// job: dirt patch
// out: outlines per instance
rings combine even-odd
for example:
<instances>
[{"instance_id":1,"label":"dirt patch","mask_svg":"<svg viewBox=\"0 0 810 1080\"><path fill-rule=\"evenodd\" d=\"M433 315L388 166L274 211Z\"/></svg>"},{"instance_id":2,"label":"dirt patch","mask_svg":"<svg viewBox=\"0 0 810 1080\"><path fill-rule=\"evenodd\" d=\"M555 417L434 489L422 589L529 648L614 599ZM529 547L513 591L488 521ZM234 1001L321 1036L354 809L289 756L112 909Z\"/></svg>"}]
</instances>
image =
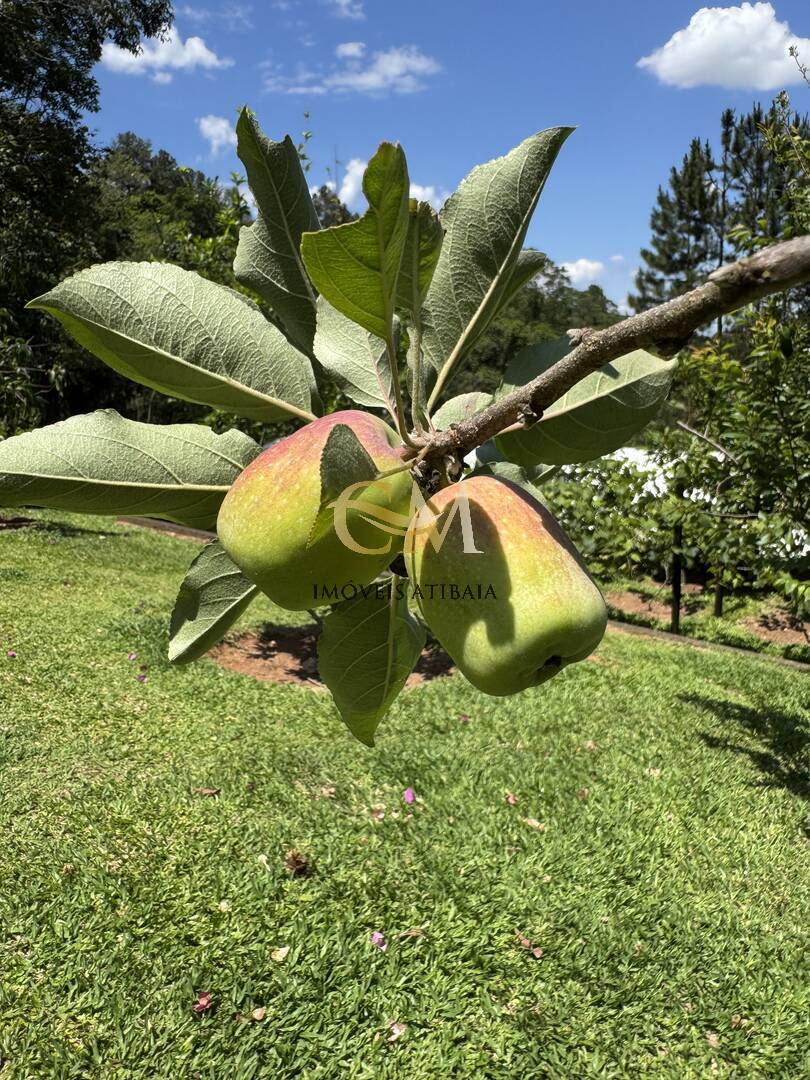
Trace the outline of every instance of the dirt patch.
<instances>
[{"instance_id":1,"label":"dirt patch","mask_svg":"<svg viewBox=\"0 0 810 1080\"><path fill-rule=\"evenodd\" d=\"M739 625L750 631L763 641L781 646L798 645L810 645L810 624L797 619L788 610L780 609L771 613L749 617L740 621ZM656 619L668 623L671 616L670 605L655 599L645 597L633 592L615 592L605 595L609 606L630 616L648 620ZM681 609L682 615L688 616L696 612L696 595L686 597ZM696 594L699 587L689 590Z\"/></svg>"},{"instance_id":2,"label":"dirt patch","mask_svg":"<svg viewBox=\"0 0 810 1080\"><path fill-rule=\"evenodd\" d=\"M671 613L669 605L654 599L648 599L636 593L630 592L614 592L606 595L605 599L610 606L627 614L648 618L655 618L663 620L669 620Z\"/></svg>"},{"instance_id":3,"label":"dirt patch","mask_svg":"<svg viewBox=\"0 0 810 1080\"><path fill-rule=\"evenodd\" d=\"M780 645L810 645L810 624L798 619L789 612L784 610L778 610L764 615L745 619L742 624L759 638Z\"/></svg>"},{"instance_id":4,"label":"dirt patch","mask_svg":"<svg viewBox=\"0 0 810 1080\"><path fill-rule=\"evenodd\" d=\"M208 653L214 661L229 670L264 681L301 685L320 690L325 689L317 670L317 634L309 627L266 626L258 633L252 632L222 643ZM406 682L407 687L417 686L433 679L452 674L455 670L449 657L437 646L429 646L424 649L415 669Z\"/></svg>"}]
</instances>

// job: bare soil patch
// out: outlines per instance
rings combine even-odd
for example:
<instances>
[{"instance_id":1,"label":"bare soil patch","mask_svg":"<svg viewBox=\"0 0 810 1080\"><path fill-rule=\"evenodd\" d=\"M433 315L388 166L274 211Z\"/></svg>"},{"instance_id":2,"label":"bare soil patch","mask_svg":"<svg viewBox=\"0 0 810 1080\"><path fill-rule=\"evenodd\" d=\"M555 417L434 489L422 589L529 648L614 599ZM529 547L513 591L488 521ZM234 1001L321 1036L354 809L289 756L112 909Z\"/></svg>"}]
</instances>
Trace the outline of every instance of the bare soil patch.
<instances>
[{"instance_id":1,"label":"bare soil patch","mask_svg":"<svg viewBox=\"0 0 810 1080\"><path fill-rule=\"evenodd\" d=\"M324 686L317 669L317 635L311 627L294 627L267 625L258 632L250 632L219 644L209 654L214 661L229 670L265 681L307 686L313 689L323 690ZM448 656L438 646L430 645L424 649L415 669L407 680L406 687L412 687L451 674L456 670Z\"/></svg>"},{"instance_id":2,"label":"bare soil patch","mask_svg":"<svg viewBox=\"0 0 810 1080\"><path fill-rule=\"evenodd\" d=\"M810 624L798 619L784 608L769 613L742 619L739 624L766 642L782 646L793 645L810 645ZM653 598L646 598L634 592L616 592L606 594L606 601L612 607L626 614L647 619L659 619L667 623L671 615L670 605ZM691 615L696 611L695 597L686 595L681 608L682 615ZM700 586L684 586L685 591L696 594Z\"/></svg>"},{"instance_id":3,"label":"bare soil patch","mask_svg":"<svg viewBox=\"0 0 810 1080\"><path fill-rule=\"evenodd\" d=\"M806 623L784 610L779 610L765 615L749 618L743 621L743 625L752 632L764 640L782 645L810 645L810 624Z\"/></svg>"},{"instance_id":4,"label":"bare soil patch","mask_svg":"<svg viewBox=\"0 0 810 1080\"><path fill-rule=\"evenodd\" d=\"M668 620L670 616L670 605L657 600L646 598L634 592L613 592L606 595L605 599L610 606L630 615Z\"/></svg>"}]
</instances>

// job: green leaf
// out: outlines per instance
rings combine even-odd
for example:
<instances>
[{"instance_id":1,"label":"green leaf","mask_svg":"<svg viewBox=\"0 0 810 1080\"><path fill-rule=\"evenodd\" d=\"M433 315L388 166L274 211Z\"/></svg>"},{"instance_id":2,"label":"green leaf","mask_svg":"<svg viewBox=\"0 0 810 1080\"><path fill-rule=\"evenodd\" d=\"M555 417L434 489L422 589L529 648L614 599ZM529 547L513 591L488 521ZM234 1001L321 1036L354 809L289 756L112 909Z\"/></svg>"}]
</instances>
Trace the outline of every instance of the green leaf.
<instances>
[{"instance_id":1,"label":"green leaf","mask_svg":"<svg viewBox=\"0 0 810 1080\"><path fill-rule=\"evenodd\" d=\"M395 417L395 397L390 362L385 342L343 315L324 298L319 297L317 309L317 327L314 344L315 356L319 363L341 391L352 400L366 407L384 408ZM399 323L396 319L394 325L395 343L399 334Z\"/></svg>"},{"instance_id":2,"label":"green leaf","mask_svg":"<svg viewBox=\"0 0 810 1080\"><path fill-rule=\"evenodd\" d=\"M257 220L251 225L241 227L233 270L238 280L255 291L269 304L292 343L307 354L311 354L315 328L316 293L306 273L300 251L301 235L320 228L296 146L288 135L280 142L270 140L262 132L254 116L246 108L241 111L236 127L238 155L245 167L249 185L257 204Z\"/></svg>"},{"instance_id":3,"label":"green leaf","mask_svg":"<svg viewBox=\"0 0 810 1080\"><path fill-rule=\"evenodd\" d=\"M353 735L368 746L373 746L377 726L401 690L419 658L425 642L425 629L408 610L406 579L394 576L389 582L367 586L365 592L332 608L324 620L322 633L318 645L318 667L321 676L331 692L341 717Z\"/></svg>"},{"instance_id":4,"label":"green leaf","mask_svg":"<svg viewBox=\"0 0 810 1080\"><path fill-rule=\"evenodd\" d=\"M382 143L366 169L363 180L363 190L370 207L360 220L302 235L301 250L306 268L315 286L335 308L370 332L387 341L391 332L398 279L408 231L408 202L409 180L404 152L398 144Z\"/></svg>"},{"instance_id":5,"label":"green leaf","mask_svg":"<svg viewBox=\"0 0 810 1080\"><path fill-rule=\"evenodd\" d=\"M94 266L71 277L27 306L50 311L66 328L74 338L120 374L169 395L223 409L251 419L269 421L296 416L311 421L311 365L260 312L257 306L233 291L171 264L114 262Z\"/></svg>"},{"instance_id":6,"label":"green leaf","mask_svg":"<svg viewBox=\"0 0 810 1080\"><path fill-rule=\"evenodd\" d=\"M100 410L0 441L0 506L40 506L86 513L139 515L161 518L202 529L214 528L220 503L236 477L261 451L251 438L234 429L220 436L205 426L190 424L159 426L130 421L111 410Z\"/></svg>"},{"instance_id":7,"label":"green leaf","mask_svg":"<svg viewBox=\"0 0 810 1080\"><path fill-rule=\"evenodd\" d=\"M332 428L321 451L320 466L321 489L320 506L307 540L307 547L311 547L334 527L334 511L332 505L346 487L352 484L374 479L378 472L377 467L350 427L339 423Z\"/></svg>"},{"instance_id":8,"label":"green leaf","mask_svg":"<svg viewBox=\"0 0 810 1080\"><path fill-rule=\"evenodd\" d=\"M506 478L512 478L515 482L541 486L559 472L560 466L541 463L533 465L519 466L505 458L493 440L488 440L475 450L471 475L485 473Z\"/></svg>"},{"instance_id":9,"label":"green leaf","mask_svg":"<svg viewBox=\"0 0 810 1080\"><path fill-rule=\"evenodd\" d=\"M676 367L676 362L661 359L646 351L638 350L619 358L586 377L548 408L540 421L525 429L500 436L496 440L497 447L509 460L522 465L531 465L540 462L557 465L588 461L618 449L641 430L656 414L667 395ZM563 338L526 347L508 364L502 385L496 396L500 397L529 382L559 361L570 349L569 338Z\"/></svg>"},{"instance_id":10,"label":"green leaf","mask_svg":"<svg viewBox=\"0 0 810 1080\"><path fill-rule=\"evenodd\" d=\"M501 306L506 303L525 285L545 269L548 264L548 258L545 253L534 249L523 249L519 254L511 274L508 286Z\"/></svg>"},{"instance_id":11,"label":"green leaf","mask_svg":"<svg viewBox=\"0 0 810 1080\"><path fill-rule=\"evenodd\" d=\"M409 204L409 218L407 235L397 287L397 306L409 315L411 319L419 312L437 264L441 249L443 233L438 214L429 203L410 199Z\"/></svg>"},{"instance_id":12,"label":"green leaf","mask_svg":"<svg viewBox=\"0 0 810 1080\"><path fill-rule=\"evenodd\" d=\"M409 345L407 355L411 401L412 420L417 427L429 428L426 407L428 374L423 358L422 341L422 306L440 254L443 232L437 212L427 203L411 199L409 203L409 226L398 283L397 305L409 323Z\"/></svg>"},{"instance_id":13,"label":"green leaf","mask_svg":"<svg viewBox=\"0 0 810 1080\"><path fill-rule=\"evenodd\" d=\"M433 406L458 360L471 348L508 297L516 265L520 274L528 273L529 257L520 255L531 217L552 165L571 128L552 128L531 136L505 156L475 168L446 203L440 216L445 233L441 254L423 307L423 348L428 361L438 374L429 405Z\"/></svg>"},{"instance_id":14,"label":"green leaf","mask_svg":"<svg viewBox=\"0 0 810 1080\"><path fill-rule=\"evenodd\" d=\"M523 467L509 461L499 460L490 460L479 465L468 476L490 476L500 479L509 481L521 487L530 493L532 497L545 503L538 491L537 486L553 473L557 473L557 468L543 465Z\"/></svg>"},{"instance_id":15,"label":"green leaf","mask_svg":"<svg viewBox=\"0 0 810 1080\"><path fill-rule=\"evenodd\" d=\"M432 418L434 426L440 430L446 430L453 424L457 424L469 419L490 405L493 400L492 395L484 392L469 392L450 399L442 405Z\"/></svg>"},{"instance_id":16,"label":"green leaf","mask_svg":"<svg viewBox=\"0 0 810 1080\"><path fill-rule=\"evenodd\" d=\"M223 549L219 541L215 540L203 548L193 561L181 586L171 618L168 660L177 663L188 663L201 657L220 641L258 592L258 588L245 578Z\"/></svg>"}]
</instances>

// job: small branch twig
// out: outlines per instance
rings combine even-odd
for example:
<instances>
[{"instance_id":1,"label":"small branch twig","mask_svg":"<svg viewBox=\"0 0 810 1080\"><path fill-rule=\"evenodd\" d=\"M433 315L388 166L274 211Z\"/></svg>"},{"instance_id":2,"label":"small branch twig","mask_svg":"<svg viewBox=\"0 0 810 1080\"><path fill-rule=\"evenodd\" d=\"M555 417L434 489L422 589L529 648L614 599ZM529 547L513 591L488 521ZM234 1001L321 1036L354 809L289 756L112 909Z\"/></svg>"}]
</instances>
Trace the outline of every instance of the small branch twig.
<instances>
[{"instance_id":1,"label":"small branch twig","mask_svg":"<svg viewBox=\"0 0 810 1080\"><path fill-rule=\"evenodd\" d=\"M529 409L539 414L585 377L618 357L641 348L672 356L685 346L696 329L761 298L810 281L810 234L770 246L751 256L719 268L710 274L705 283L681 296L601 330L569 331L574 347L563 359L533 380L452 429L438 432L430 438L425 456L428 464L440 469L446 454L464 455L516 422Z\"/></svg>"},{"instance_id":2,"label":"small branch twig","mask_svg":"<svg viewBox=\"0 0 810 1080\"><path fill-rule=\"evenodd\" d=\"M723 456L738 466L740 463L738 458L719 443L707 435L698 431L682 421L678 420L675 425L687 433L711 446Z\"/></svg>"}]
</instances>

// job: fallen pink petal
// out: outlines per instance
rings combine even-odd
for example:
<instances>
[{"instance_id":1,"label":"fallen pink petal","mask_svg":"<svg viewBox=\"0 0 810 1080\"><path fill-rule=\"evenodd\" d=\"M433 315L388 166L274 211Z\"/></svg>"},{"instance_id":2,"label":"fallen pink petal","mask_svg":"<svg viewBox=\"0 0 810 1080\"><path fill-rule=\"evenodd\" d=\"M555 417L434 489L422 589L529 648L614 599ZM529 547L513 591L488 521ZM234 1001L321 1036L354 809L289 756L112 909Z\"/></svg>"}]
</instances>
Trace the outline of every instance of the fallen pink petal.
<instances>
[{"instance_id":1,"label":"fallen pink petal","mask_svg":"<svg viewBox=\"0 0 810 1080\"><path fill-rule=\"evenodd\" d=\"M415 799L415 793L412 788L408 787L403 794L403 798L406 804L412 804Z\"/></svg>"},{"instance_id":2,"label":"fallen pink petal","mask_svg":"<svg viewBox=\"0 0 810 1080\"><path fill-rule=\"evenodd\" d=\"M384 934L378 931L374 931L370 936L371 943L381 951L385 951L387 948L387 943L385 940Z\"/></svg>"},{"instance_id":3,"label":"fallen pink petal","mask_svg":"<svg viewBox=\"0 0 810 1080\"><path fill-rule=\"evenodd\" d=\"M213 995L209 992L198 992L197 999L192 1008L195 1013L201 1014L211 1009L213 1002Z\"/></svg>"},{"instance_id":4,"label":"fallen pink petal","mask_svg":"<svg viewBox=\"0 0 810 1080\"><path fill-rule=\"evenodd\" d=\"M7 651L7 657L11 659L16 659L17 655L16 651L10 649L8 650Z\"/></svg>"},{"instance_id":5,"label":"fallen pink petal","mask_svg":"<svg viewBox=\"0 0 810 1080\"><path fill-rule=\"evenodd\" d=\"M137 675L137 680L142 683L146 683L148 680L148 675L142 673Z\"/></svg>"},{"instance_id":6,"label":"fallen pink petal","mask_svg":"<svg viewBox=\"0 0 810 1080\"><path fill-rule=\"evenodd\" d=\"M133 652L129 654L128 655L128 660L131 662L137 660L138 654Z\"/></svg>"}]
</instances>

